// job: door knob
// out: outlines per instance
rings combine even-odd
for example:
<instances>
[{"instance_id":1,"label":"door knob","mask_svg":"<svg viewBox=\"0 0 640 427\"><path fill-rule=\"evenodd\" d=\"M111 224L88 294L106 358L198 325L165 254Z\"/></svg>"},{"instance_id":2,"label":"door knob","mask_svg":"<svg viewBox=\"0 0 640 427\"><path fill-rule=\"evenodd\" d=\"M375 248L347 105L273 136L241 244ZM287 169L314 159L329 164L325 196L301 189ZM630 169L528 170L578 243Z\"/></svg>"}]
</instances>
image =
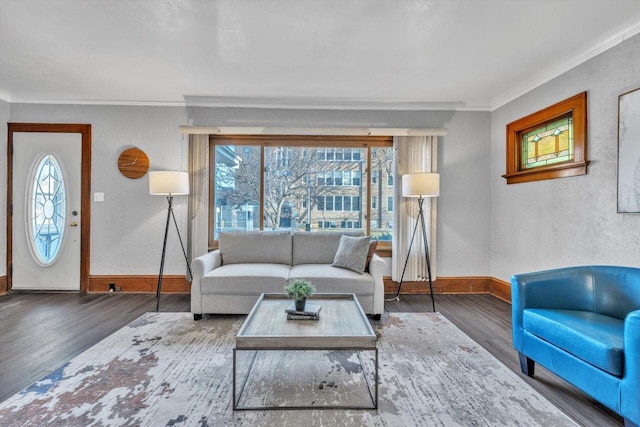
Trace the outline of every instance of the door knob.
<instances>
[{"instance_id":1,"label":"door knob","mask_svg":"<svg viewBox=\"0 0 640 427\"><path fill-rule=\"evenodd\" d=\"M69 224L72 227L76 227L78 226L78 222L74 221Z\"/></svg>"}]
</instances>

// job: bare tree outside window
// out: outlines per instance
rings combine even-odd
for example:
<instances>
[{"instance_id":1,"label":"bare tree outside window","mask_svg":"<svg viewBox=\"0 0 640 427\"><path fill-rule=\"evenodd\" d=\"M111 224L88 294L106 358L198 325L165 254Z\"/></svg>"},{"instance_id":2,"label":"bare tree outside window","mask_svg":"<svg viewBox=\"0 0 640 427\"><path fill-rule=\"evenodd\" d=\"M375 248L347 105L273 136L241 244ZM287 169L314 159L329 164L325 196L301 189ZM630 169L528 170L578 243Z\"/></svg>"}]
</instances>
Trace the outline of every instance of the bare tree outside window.
<instances>
[{"instance_id":1,"label":"bare tree outside window","mask_svg":"<svg viewBox=\"0 0 640 427\"><path fill-rule=\"evenodd\" d=\"M393 183L393 167L394 151L392 147L374 147L371 151L371 168L372 184L371 193L375 198L376 202L393 196L393 188L386 185L390 182ZM389 226L392 222L392 209L382 203L375 203L375 207L371 205L371 220L370 224L371 230L371 236L381 240L392 240L392 230Z\"/></svg>"},{"instance_id":2,"label":"bare tree outside window","mask_svg":"<svg viewBox=\"0 0 640 427\"><path fill-rule=\"evenodd\" d=\"M212 221L213 241L218 240L220 231L245 230L267 230L288 229L292 231L321 231L328 230L340 231L369 230L373 238L391 241L391 214L383 203L370 204L373 195L379 201L393 195L393 188L386 187L388 176L392 174L393 148L384 146L371 147L371 164L367 165L367 146L347 147L279 144L271 138L268 144L256 144L253 137L252 145L213 144L214 160L213 186L214 198ZM369 170L374 170L378 179L371 183Z\"/></svg>"},{"instance_id":3,"label":"bare tree outside window","mask_svg":"<svg viewBox=\"0 0 640 427\"><path fill-rule=\"evenodd\" d=\"M215 148L215 184L214 191L215 195L214 208L214 239L218 239L220 231L245 230L260 229L259 212L260 188L260 147L254 146L224 146L220 145Z\"/></svg>"}]
</instances>

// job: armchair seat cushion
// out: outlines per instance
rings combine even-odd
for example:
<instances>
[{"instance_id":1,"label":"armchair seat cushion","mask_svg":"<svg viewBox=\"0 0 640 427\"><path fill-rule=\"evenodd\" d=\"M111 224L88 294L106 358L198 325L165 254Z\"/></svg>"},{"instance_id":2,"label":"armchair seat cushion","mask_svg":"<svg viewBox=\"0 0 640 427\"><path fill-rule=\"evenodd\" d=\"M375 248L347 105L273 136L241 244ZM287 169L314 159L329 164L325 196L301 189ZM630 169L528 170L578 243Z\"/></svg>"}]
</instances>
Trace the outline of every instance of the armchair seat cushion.
<instances>
[{"instance_id":1,"label":"armchair seat cushion","mask_svg":"<svg viewBox=\"0 0 640 427\"><path fill-rule=\"evenodd\" d=\"M624 362L624 351L623 338L624 320L590 311L555 309L530 308L523 310L523 326L526 331L607 372L622 378Z\"/></svg>"},{"instance_id":2,"label":"armchair seat cushion","mask_svg":"<svg viewBox=\"0 0 640 427\"><path fill-rule=\"evenodd\" d=\"M201 278L201 293L205 295L218 294L245 295L259 295L263 292L270 293L282 293L287 281L290 269L289 265L264 263L246 263L244 264L236 264L224 265L208 272Z\"/></svg>"}]
</instances>

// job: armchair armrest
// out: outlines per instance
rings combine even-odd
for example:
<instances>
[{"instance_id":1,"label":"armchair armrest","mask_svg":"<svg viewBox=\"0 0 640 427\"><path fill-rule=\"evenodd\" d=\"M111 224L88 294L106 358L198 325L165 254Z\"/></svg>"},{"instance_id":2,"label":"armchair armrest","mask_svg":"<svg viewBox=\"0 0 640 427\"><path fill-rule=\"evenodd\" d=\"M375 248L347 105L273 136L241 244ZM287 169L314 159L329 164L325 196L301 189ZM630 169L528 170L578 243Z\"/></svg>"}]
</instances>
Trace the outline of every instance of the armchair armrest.
<instances>
[{"instance_id":1,"label":"armchair armrest","mask_svg":"<svg viewBox=\"0 0 640 427\"><path fill-rule=\"evenodd\" d=\"M523 327L523 310L527 308L546 308L580 310L592 310L594 306L593 295L593 276L591 267L567 267L558 269L515 275L511 279L512 305L512 321L513 343L516 349L521 350Z\"/></svg>"},{"instance_id":2,"label":"armchair armrest","mask_svg":"<svg viewBox=\"0 0 640 427\"><path fill-rule=\"evenodd\" d=\"M528 308L549 308L583 310L593 310L593 273L591 267L567 267L558 269L522 274L513 276L511 281L513 297L517 298L514 305L521 309Z\"/></svg>"},{"instance_id":3,"label":"armchair armrest","mask_svg":"<svg viewBox=\"0 0 640 427\"><path fill-rule=\"evenodd\" d=\"M623 378L621 384L621 412L626 419L636 420L640 420L640 400L638 397L640 394L640 310L636 310L628 314L625 319L624 328L624 369Z\"/></svg>"}]
</instances>

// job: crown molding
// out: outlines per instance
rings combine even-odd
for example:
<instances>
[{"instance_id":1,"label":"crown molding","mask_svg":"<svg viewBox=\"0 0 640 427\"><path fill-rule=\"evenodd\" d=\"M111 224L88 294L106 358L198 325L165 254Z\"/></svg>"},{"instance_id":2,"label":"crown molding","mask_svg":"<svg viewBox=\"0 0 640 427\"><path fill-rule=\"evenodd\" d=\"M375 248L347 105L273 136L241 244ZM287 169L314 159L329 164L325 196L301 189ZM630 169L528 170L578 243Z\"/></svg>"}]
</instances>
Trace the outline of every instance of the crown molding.
<instances>
[{"instance_id":1,"label":"crown molding","mask_svg":"<svg viewBox=\"0 0 640 427\"><path fill-rule=\"evenodd\" d=\"M234 108L296 109L360 110L417 111L427 110L468 111L490 111L491 106L487 103L477 102L471 103L462 101L458 102L432 102L401 98L393 99L324 98L316 97L297 97L267 96L261 97L239 96L206 96L184 95L186 107Z\"/></svg>"},{"instance_id":2,"label":"crown molding","mask_svg":"<svg viewBox=\"0 0 640 427\"><path fill-rule=\"evenodd\" d=\"M594 57L608 50L639 33L640 33L640 21L630 26L610 37L570 58L559 66L551 70L534 75L533 78L517 86L510 91L506 92L501 96L494 98L491 103L492 107L489 111L493 111L537 88Z\"/></svg>"},{"instance_id":3,"label":"crown molding","mask_svg":"<svg viewBox=\"0 0 640 427\"><path fill-rule=\"evenodd\" d=\"M128 106L179 107L185 107L184 101L138 101L116 100L96 100L54 99L42 99L20 98L10 97L11 101L9 102L16 104L33 104L56 105L84 105L107 106Z\"/></svg>"},{"instance_id":4,"label":"crown molding","mask_svg":"<svg viewBox=\"0 0 640 427\"><path fill-rule=\"evenodd\" d=\"M71 105L120 106L186 107L229 108L288 109L348 110L415 111L491 111L491 107L488 103L476 102L472 103L464 102L433 102L399 99L381 100L336 98L296 97L261 97L229 96L185 96L183 101L139 101L117 100L50 99L17 98L12 96L7 92L0 91L0 100L16 104Z\"/></svg>"}]
</instances>

